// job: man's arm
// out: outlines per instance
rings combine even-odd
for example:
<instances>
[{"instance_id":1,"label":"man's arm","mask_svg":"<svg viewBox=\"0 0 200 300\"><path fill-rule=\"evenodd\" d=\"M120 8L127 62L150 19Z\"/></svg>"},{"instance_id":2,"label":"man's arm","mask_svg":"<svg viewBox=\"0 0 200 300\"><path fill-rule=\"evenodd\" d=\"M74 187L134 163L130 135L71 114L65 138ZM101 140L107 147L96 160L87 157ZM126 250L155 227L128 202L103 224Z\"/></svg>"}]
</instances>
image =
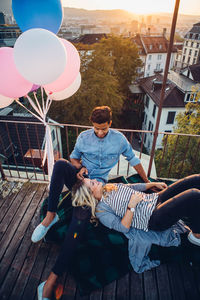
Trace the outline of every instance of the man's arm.
<instances>
[{"instance_id":1,"label":"man's arm","mask_svg":"<svg viewBox=\"0 0 200 300\"><path fill-rule=\"evenodd\" d=\"M145 172L141 163L139 164L138 164L132 167L134 167L134 168L143 180L143 181L147 183L151 182L149 181Z\"/></svg>"},{"instance_id":2,"label":"man's arm","mask_svg":"<svg viewBox=\"0 0 200 300\"><path fill-rule=\"evenodd\" d=\"M70 160L72 164L73 165L80 171L77 174L77 178L81 180L85 179L84 178L83 174L88 174L88 171L86 167L84 166L82 166L81 161L80 159L70 158Z\"/></svg>"}]
</instances>

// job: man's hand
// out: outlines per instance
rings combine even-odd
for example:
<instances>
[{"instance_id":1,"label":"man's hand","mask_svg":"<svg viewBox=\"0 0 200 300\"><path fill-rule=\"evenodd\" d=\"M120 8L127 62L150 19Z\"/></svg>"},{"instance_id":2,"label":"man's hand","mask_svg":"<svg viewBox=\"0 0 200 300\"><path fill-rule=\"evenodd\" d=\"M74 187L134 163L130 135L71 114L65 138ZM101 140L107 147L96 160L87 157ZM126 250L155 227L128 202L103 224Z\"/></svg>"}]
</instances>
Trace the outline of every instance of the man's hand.
<instances>
[{"instance_id":1,"label":"man's hand","mask_svg":"<svg viewBox=\"0 0 200 300\"><path fill-rule=\"evenodd\" d=\"M86 167L82 167L78 173L77 172L77 177L79 180L83 180L84 178L83 174L88 174L88 171Z\"/></svg>"},{"instance_id":2,"label":"man's hand","mask_svg":"<svg viewBox=\"0 0 200 300\"><path fill-rule=\"evenodd\" d=\"M143 198L142 194L138 193L134 193L136 194L132 194L131 198L128 205L129 208L134 208L138 205L137 204L143 200Z\"/></svg>"}]
</instances>

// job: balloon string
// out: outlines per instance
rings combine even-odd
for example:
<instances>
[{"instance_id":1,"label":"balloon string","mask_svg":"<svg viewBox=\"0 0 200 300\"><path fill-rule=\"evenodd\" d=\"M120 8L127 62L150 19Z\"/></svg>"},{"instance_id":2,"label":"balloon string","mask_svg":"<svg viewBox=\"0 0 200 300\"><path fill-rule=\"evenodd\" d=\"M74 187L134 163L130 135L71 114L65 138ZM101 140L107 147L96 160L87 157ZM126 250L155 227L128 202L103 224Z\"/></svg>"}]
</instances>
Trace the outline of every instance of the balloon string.
<instances>
[{"instance_id":1,"label":"balloon string","mask_svg":"<svg viewBox=\"0 0 200 300\"><path fill-rule=\"evenodd\" d=\"M31 98L27 95L28 96L26 96L28 100L31 105L39 115L41 117L43 117L43 113L41 112L40 111L35 104Z\"/></svg>"},{"instance_id":2,"label":"balloon string","mask_svg":"<svg viewBox=\"0 0 200 300\"><path fill-rule=\"evenodd\" d=\"M41 107L38 100L35 92L33 92L34 97L37 105L39 109L41 114L43 114Z\"/></svg>"},{"instance_id":3,"label":"balloon string","mask_svg":"<svg viewBox=\"0 0 200 300\"><path fill-rule=\"evenodd\" d=\"M44 123L43 119L42 119L37 115L24 106L18 99L15 99L16 102L31 114L35 116L37 118L43 123Z\"/></svg>"}]
</instances>

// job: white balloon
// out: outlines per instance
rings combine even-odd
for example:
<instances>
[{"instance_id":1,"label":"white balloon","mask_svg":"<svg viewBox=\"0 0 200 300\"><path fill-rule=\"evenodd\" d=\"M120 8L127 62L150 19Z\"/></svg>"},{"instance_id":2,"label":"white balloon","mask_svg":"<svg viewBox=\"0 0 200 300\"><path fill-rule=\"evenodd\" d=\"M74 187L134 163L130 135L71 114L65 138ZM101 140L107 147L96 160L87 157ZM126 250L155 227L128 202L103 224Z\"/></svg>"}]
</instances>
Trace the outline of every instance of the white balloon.
<instances>
[{"instance_id":1,"label":"white balloon","mask_svg":"<svg viewBox=\"0 0 200 300\"><path fill-rule=\"evenodd\" d=\"M65 48L63 44L57 36L53 33L47 30L39 28L35 28L26 31L19 36L15 43L14 48L14 60L17 68L20 73L24 78L33 83L39 85L43 85L55 81L64 71L66 66L67 56Z\"/></svg>"},{"instance_id":2,"label":"white balloon","mask_svg":"<svg viewBox=\"0 0 200 300\"><path fill-rule=\"evenodd\" d=\"M14 99L1 95L0 96L0 108L3 108L9 106L14 100Z\"/></svg>"},{"instance_id":3,"label":"white balloon","mask_svg":"<svg viewBox=\"0 0 200 300\"><path fill-rule=\"evenodd\" d=\"M78 75L71 85L65 89L61 91L57 92L55 92L49 95L50 99L55 100L62 100L70 97L74 94L76 93L79 88L81 84L81 74L79 73ZM46 91L47 93L49 92L47 91Z\"/></svg>"}]
</instances>

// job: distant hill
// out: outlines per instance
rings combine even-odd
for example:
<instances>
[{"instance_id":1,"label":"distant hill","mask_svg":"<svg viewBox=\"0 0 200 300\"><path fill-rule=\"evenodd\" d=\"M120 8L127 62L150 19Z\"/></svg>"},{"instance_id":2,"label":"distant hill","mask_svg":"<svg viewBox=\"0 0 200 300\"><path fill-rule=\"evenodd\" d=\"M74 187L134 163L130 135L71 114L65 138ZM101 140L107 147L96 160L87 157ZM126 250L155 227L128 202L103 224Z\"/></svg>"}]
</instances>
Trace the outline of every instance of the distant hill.
<instances>
[{"instance_id":1,"label":"distant hill","mask_svg":"<svg viewBox=\"0 0 200 300\"><path fill-rule=\"evenodd\" d=\"M75 17L80 18L99 19L105 19L114 21L118 20L119 21L124 21L131 20L138 17L137 16L137 15L124 10L119 9L111 10L92 10L80 9L74 8L64 7L64 18L72 18L70 17L77 18Z\"/></svg>"}]
</instances>

